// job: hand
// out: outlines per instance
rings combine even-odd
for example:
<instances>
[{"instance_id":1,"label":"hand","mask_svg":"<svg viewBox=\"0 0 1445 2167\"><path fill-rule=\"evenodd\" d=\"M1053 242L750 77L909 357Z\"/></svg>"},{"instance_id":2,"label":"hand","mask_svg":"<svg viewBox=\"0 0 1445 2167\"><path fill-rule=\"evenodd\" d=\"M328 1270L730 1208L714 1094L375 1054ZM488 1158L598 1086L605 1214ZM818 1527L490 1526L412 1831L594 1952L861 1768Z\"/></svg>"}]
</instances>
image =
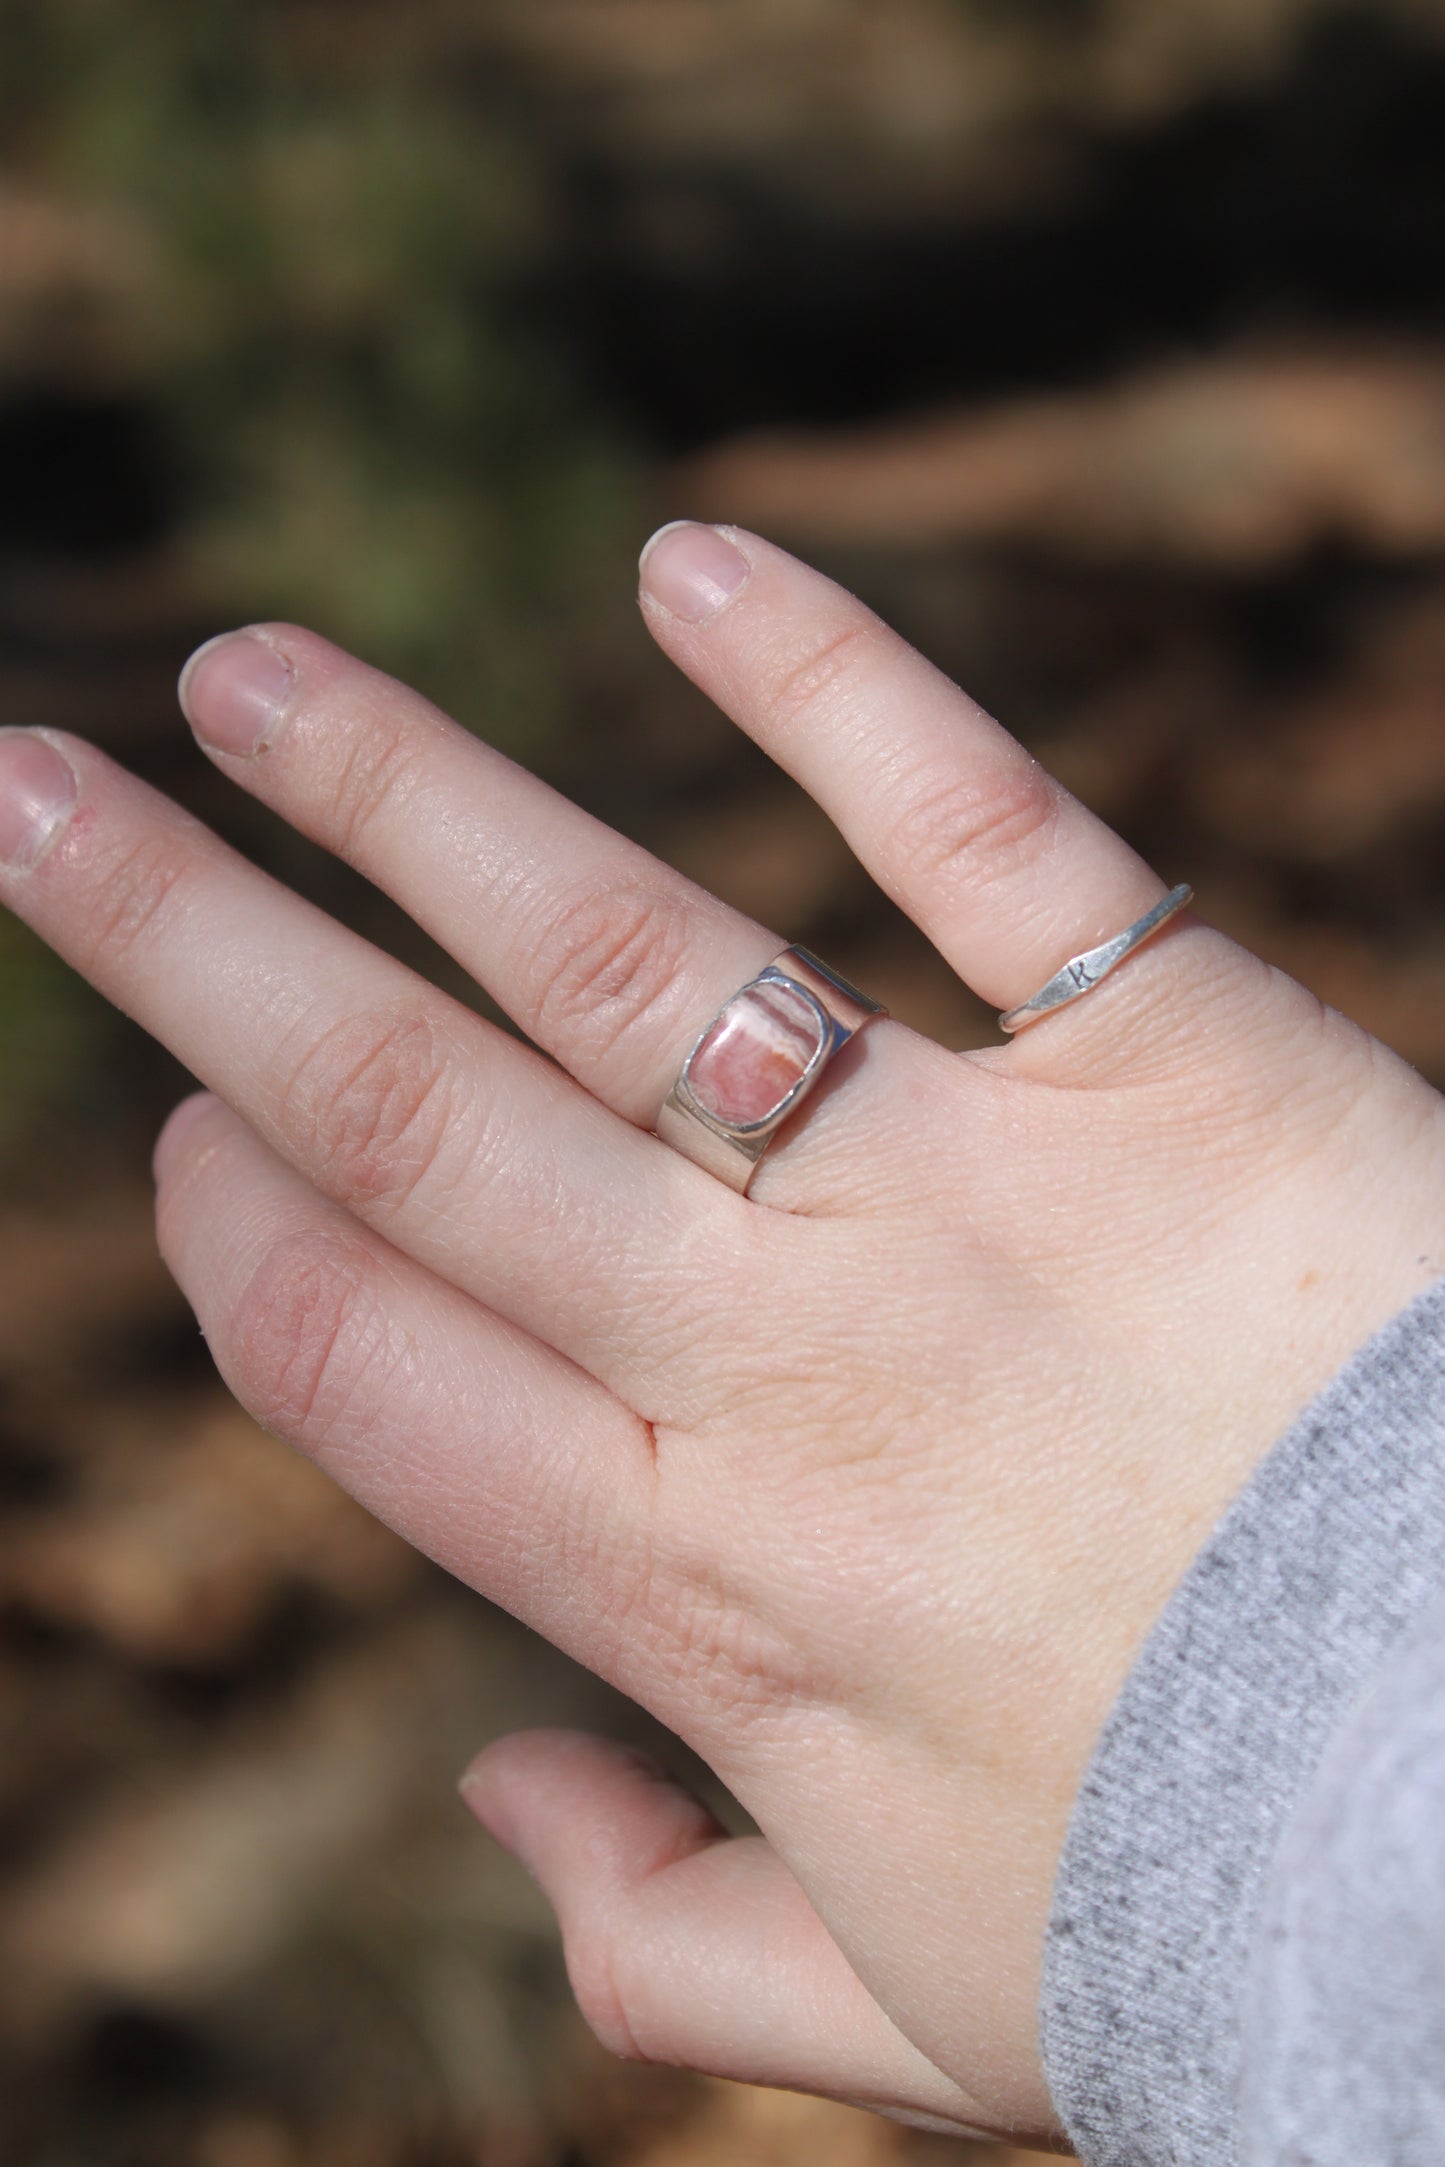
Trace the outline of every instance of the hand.
<instances>
[{"instance_id":1,"label":"hand","mask_svg":"<svg viewBox=\"0 0 1445 2167\"><path fill-rule=\"evenodd\" d=\"M278 625L211 645L188 673L187 710L223 770L395 895L561 1066L495 1030L250 867L176 809L75 740L8 732L0 747L0 895L211 1087L175 1115L157 1148L160 1242L238 1397L410 1538L655 1711L719 1771L764 1833L735 1841L663 1776L599 1741L537 1733L490 1747L468 1779L474 1810L528 1861L559 1909L583 2011L618 2050L837 2095L931 2122L1047 2136L1054 2122L1035 2042L1039 1954L1067 1818L1097 1730L1151 1624L1220 1511L1304 1402L1445 1263L1445 1138L1439 1097L1382 1047L1202 923L1179 919L1087 998L1003 1047L959 1057L886 1020L860 1037L739 1197L648 1132L701 1025L784 944L596 824L404 690L307 633ZM1155 902L1162 882L952 686L833 585L755 538L680 527L646 559L644 615L665 650L825 806L871 871L982 997L1004 1008Z\"/></svg>"}]
</instances>

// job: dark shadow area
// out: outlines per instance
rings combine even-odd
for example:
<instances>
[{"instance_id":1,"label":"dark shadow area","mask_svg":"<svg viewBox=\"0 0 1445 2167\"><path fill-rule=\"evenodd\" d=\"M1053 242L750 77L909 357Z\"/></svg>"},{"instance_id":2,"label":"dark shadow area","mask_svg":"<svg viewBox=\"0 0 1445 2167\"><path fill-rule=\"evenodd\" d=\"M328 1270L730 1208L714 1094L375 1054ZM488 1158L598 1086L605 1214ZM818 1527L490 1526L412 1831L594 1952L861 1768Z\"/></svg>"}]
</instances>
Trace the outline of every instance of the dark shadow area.
<instances>
[{"instance_id":1,"label":"dark shadow area","mask_svg":"<svg viewBox=\"0 0 1445 2167\"><path fill-rule=\"evenodd\" d=\"M1164 126L1133 136L1077 134L1054 151L1080 178L1055 213L979 223L961 205L959 223L929 228L813 218L729 170L677 167L666 178L675 223L704 237L692 255L648 262L649 200L659 180L594 160L577 163L564 179L561 260L532 300L646 439L675 454L730 430L762 425L851 421L932 402L1071 383L1257 328L1438 329L1445 312L1445 52L1363 8L1314 24L1282 77L1246 95L1210 96Z\"/></svg>"}]
</instances>

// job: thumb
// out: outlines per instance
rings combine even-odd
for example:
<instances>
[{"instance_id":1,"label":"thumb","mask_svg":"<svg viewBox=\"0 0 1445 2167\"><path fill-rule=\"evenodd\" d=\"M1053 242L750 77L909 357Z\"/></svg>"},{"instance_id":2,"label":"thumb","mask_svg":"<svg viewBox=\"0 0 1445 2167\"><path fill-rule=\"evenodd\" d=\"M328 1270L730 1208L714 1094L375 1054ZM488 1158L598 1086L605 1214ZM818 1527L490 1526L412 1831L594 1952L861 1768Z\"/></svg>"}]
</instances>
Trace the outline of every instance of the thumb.
<instances>
[{"instance_id":1,"label":"thumb","mask_svg":"<svg viewBox=\"0 0 1445 2167\"><path fill-rule=\"evenodd\" d=\"M570 1977L583 2015L604 2045L625 2058L684 2066L725 2078L822 2094L953 2133L980 2134L984 2113L900 2033L861 1983L782 1860L761 1837L732 1838L702 1804L647 1757L613 1743L569 1731L515 1733L484 1750L462 1779L462 1796L479 1821L534 1874L559 1916Z\"/></svg>"}]
</instances>

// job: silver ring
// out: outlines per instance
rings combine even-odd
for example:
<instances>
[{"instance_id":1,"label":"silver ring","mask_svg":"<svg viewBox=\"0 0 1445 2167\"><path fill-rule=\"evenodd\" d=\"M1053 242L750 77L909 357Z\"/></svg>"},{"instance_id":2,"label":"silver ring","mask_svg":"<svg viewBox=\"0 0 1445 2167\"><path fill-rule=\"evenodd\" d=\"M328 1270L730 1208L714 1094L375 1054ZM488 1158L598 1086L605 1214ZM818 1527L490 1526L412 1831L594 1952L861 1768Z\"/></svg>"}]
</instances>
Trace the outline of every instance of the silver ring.
<instances>
[{"instance_id":1,"label":"silver ring","mask_svg":"<svg viewBox=\"0 0 1445 2167\"><path fill-rule=\"evenodd\" d=\"M1183 883L1170 891L1157 905L1116 937L1067 961L1030 1000L999 1015L999 1027L1010 1035L1089 993L1137 949L1192 901L1193 887Z\"/></svg>"},{"instance_id":2,"label":"silver ring","mask_svg":"<svg viewBox=\"0 0 1445 2167\"><path fill-rule=\"evenodd\" d=\"M657 1118L656 1134L740 1193L745 1191L773 1137L813 1090L827 1065L858 1031L886 1011L804 949L786 948L765 970L734 994L700 1034Z\"/></svg>"}]
</instances>

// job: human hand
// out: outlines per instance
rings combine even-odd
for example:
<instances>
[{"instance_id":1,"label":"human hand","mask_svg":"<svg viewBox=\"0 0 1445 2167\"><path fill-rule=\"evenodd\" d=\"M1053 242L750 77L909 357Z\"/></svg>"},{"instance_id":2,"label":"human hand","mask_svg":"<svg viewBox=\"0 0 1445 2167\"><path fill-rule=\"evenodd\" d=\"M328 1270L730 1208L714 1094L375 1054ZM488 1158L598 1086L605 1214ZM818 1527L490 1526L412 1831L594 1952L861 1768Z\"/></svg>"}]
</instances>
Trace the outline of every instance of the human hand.
<instances>
[{"instance_id":1,"label":"human hand","mask_svg":"<svg viewBox=\"0 0 1445 2167\"><path fill-rule=\"evenodd\" d=\"M1067 1818L1099 1726L1171 1588L1233 1494L1311 1394L1445 1263L1441 1099L1389 1052L1204 924L1180 919L1091 995L1006 1046L959 1057L886 1020L850 1047L740 1197L647 1133L697 1031L783 944L613 835L402 689L308 633L277 625L203 649L186 682L186 707L222 770L367 873L455 955L560 1067L508 1038L271 881L86 745L49 733L0 736L0 896L220 1095L187 1101L157 1147L160 1243L238 1397L411 1539L656 1712L720 1773L763 1832L730 1840L686 1794L618 1748L554 1733L500 1741L470 1771L468 1799L554 1898L584 2013L618 2050L837 2095L937 2124L1050 2135L1035 2016L1041 1945ZM978 710L848 596L762 541L681 527L646 559L645 617L666 651L824 805L867 866L978 993L1003 1008L1153 904L1163 883Z\"/></svg>"}]
</instances>

